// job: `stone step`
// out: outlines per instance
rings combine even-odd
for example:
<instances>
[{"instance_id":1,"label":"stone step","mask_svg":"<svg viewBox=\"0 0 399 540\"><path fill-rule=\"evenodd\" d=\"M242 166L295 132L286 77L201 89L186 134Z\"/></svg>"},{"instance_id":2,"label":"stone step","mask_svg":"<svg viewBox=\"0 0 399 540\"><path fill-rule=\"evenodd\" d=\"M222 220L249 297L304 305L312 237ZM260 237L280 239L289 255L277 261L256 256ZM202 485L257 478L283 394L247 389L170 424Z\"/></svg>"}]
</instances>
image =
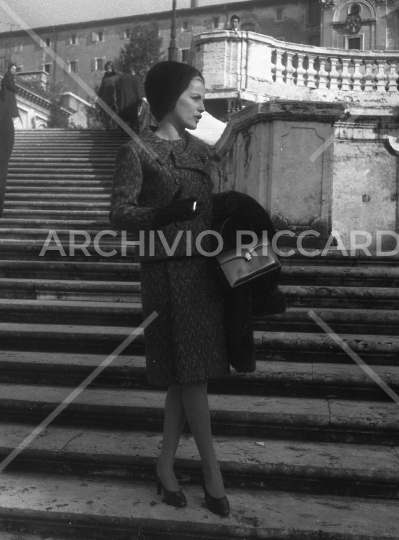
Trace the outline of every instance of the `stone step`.
<instances>
[{"instance_id":1,"label":"stone step","mask_svg":"<svg viewBox=\"0 0 399 540\"><path fill-rule=\"evenodd\" d=\"M47 210L49 209L38 210L34 208L30 209L26 209L4 208L3 217L11 218L13 216L17 218L32 217L45 218L68 219L74 219L78 220L84 218L99 218L108 219L109 211L105 210Z\"/></svg>"},{"instance_id":2,"label":"stone step","mask_svg":"<svg viewBox=\"0 0 399 540\"><path fill-rule=\"evenodd\" d=\"M4 311L0 315L0 320L15 320L19 317L29 321L30 311L34 308L34 304L23 305L23 300L29 300L52 301L59 300L62 304L42 308L38 305L35 309L44 310L41 318L42 322L49 322L47 317L54 317L53 313L59 314L62 320L63 302L68 301L64 308L70 314L71 307L69 302L90 302L94 320L98 316L96 302L117 302L114 312L109 312L109 321L117 322L119 316L121 320L130 319L125 312L127 307L120 308L121 313L116 308L121 303L141 302L141 288L139 283L114 284L110 282L65 280L63 281L26 279L10 279L0 278L0 305ZM399 335L399 311L378 310L342 309L318 308L316 313L338 333L364 333L368 331L376 335L386 335L395 336ZM310 316L308 308L288 308L285 314L256 319L254 325L255 329L267 331L304 332L318 331L318 327ZM11 299L20 299L14 308ZM5 303L2 299L8 299ZM12 315L12 319L6 318Z\"/></svg>"},{"instance_id":3,"label":"stone step","mask_svg":"<svg viewBox=\"0 0 399 540\"><path fill-rule=\"evenodd\" d=\"M30 323L34 319L35 324L88 325L116 325L129 328L142 322L142 309L139 295L134 295L133 291L129 296L131 303L127 302L127 295L123 294L123 301L118 301L118 292L106 291L102 294L94 291L75 290L70 293L61 291L57 296L57 290L51 289L47 292L39 293L34 290L15 291L12 298L6 296L11 294L7 291L0 299L0 322ZM26 299L30 291L32 297L39 296L39 299ZM20 300L22 294L26 295Z\"/></svg>"},{"instance_id":4,"label":"stone step","mask_svg":"<svg viewBox=\"0 0 399 540\"><path fill-rule=\"evenodd\" d=\"M79 186L70 187L60 186L46 186L46 194L43 194L43 187L35 186L17 186L13 185L7 186L6 193L7 198L14 199L17 197L32 198L49 198L49 195L57 195L59 199L70 197L70 194L79 197L103 194L110 194L113 186L101 186L97 187L89 186L82 184Z\"/></svg>"},{"instance_id":5,"label":"stone step","mask_svg":"<svg viewBox=\"0 0 399 540\"><path fill-rule=\"evenodd\" d=\"M238 488L316 493L321 494L382 497L394 499L399 498L399 463L398 448L375 446L312 442L308 443L286 440L260 440L249 437L214 437L214 444L227 490ZM41 473L53 474L67 468L69 474L81 474L114 478L123 477L136 480L152 477L162 439L162 434L145 431L128 432L92 428L88 429L63 426L50 426L41 437L37 438L7 470L28 472L39 468ZM178 449L175 470L184 490L199 483L200 460L193 437L187 433L182 436ZM10 423L1 425L0 459L4 458L32 432L32 425Z\"/></svg>"},{"instance_id":6,"label":"stone step","mask_svg":"<svg viewBox=\"0 0 399 540\"><path fill-rule=\"evenodd\" d=\"M7 179L7 189L12 188L28 189L33 188L41 188L46 187L46 189L50 187L71 189L80 187L85 188L95 188L99 187L112 188L112 180L86 180L84 181L76 180L11 180Z\"/></svg>"},{"instance_id":7,"label":"stone step","mask_svg":"<svg viewBox=\"0 0 399 540\"><path fill-rule=\"evenodd\" d=\"M348 365L320 363L316 360L312 363L281 362L278 360L258 361L256 373L240 374L233 370L230 375L210 382L209 387L211 393L244 395L329 398L381 401L389 401L388 397L379 387L374 380L354 363ZM57 352L33 352L5 350L0 352L0 381L7 383L77 386L86 377L101 363L103 355ZM120 356L96 379L95 386L114 388L149 389L144 356ZM371 369L395 391L399 391L399 366L380 366L370 364Z\"/></svg>"},{"instance_id":8,"label":"stone step","mask_svg":"<svg viewBox=\"0 0 399 540\"><path fill-rule=\"evenodd\" d=\"M83 180L86 179L96 179L100 178L113 179L113 172L104 170L103 172L89 173L87 172L79 174L72 172L64 171L66 172L51 172L29 173L10 173L9 178L16 180L20 179L22 180L29 179L33 180L37 179L40 180L47 179L51 180L64 179L70 179L74 180L79 179Z\"/></svg>"},{"instance_id":9,"label":"stone step","mask_svg":"<svg viewBox=\"0 0 399 540\"><path fill-rule=\"evenodd\" d=\"M32 219L10 218L0 218L0 225L1 229L8 228L15 228L19 229L23 228L30 229L65 229L71 230L84 229L105 229L110 228L110 224L108 220L99 220L95 219L91 220L64 219Z\"/></svg>"},{"instance_id":10,"label":"stone step","mask_svg":"<svg viewBox=\"0 0 399 540\"><path fill-rule=\"evenodd\" d=\"M304 398L298 397L231 395L209 394L209 400L214 435L229 436L233 435L269 439L278 439L387 445L399 445L399 410L397 404L392 402L344 400L333 398ZM130 389L87 388L53 421L58 425L66 425L120 429L162 431L165 393L161 391ZM0 407L2 422L28 422L35 425L41 421L74 391L75 387L39 385L5 384L0 385Z\"/></svg>"},{"instance_id":11,"label":"stone step","mask_svg":"<svg viewBox=\"0 0 399 540\"><path fill-rule=\"evenodd\" d=\"M54 171L58 172L66 170L71 170L75 172L81 172L85 173L88 169L95 171L109 170L114 168L114 161L110 158L93 160L88 158L84 159L86 160L75 158L74 162L67 158L61 159L60 160L45 158L39 161L32 158L25 161L19 160L10 162L8 172L26 172L26 168L31 172Z\"/></svg>"},{"instance_id":12,"label":"stone step","mask_svg":"<svg viewBox=\"0 0 399 540\"><path fill-rule=\"evenodd\" d=\"M90 537L99 540L114 538L121 540L132 540L132 534L151 540L170 538L177 540L230 540L250 538L267 538L292 539L294 530L295 540L307 540L311 538L344 538L348 540L397 540L399 536L399 502L394 500L377 500L365 498L288 493L275 491L242 489L237 488L227 491L232 513L228 518L222 518L209 512L205 505L203 492L197 485L187 486L185 491L189 505L181 511L162 503L162 496L156 495L155 483L151 480L142 480L90 478L84 476L48 475L37 473L28 473L22 477L17 472L8 472L1 481L3 487L0 498L2 521L1 527L16 531L23 526L28 533L35 531L43 535L60 535L86 540Z\"/></svg>"},{"instance_id":13,"label":"stone step","mask_svg":"<svg viewBox=\"0 0 399 540\"><path fill-rule=\"evenodd\" d=\"M59 238L69 238L70 231L75 229L68 229L64 228L58 229L26 228L0 228L0 238L4 241L8 239L16 241L24 239L33 239L42 238L46 239L50 232L54 235L56 234ZM97 227L92 229L85 229L84 233L88 233L92 239L99 233L99 228ZM108 244L112 244L114 240L112 236L108 234L105 238ZM83 243L84 237L83 231L80 235L77 230L76 235L82 239L78 243ZM110 231L110 226L106 230ZM102 245L101 240L99 245Z\"/></svg>"},{"instance_id":14,"label":"stone step","mask_svg":"<svg viewBox=\"0 0 399 540\"><path fill-rule=\"evenodd\" d=\"M125 254L122 254L118 243L110 245L101 243L100 247L105 252L100 254L99 250L94 248L92 244L87 247L87 252L79 249L72 250L67 238L59 238L61 246L56 246L53 241L44 249L44 239L0 239L0 261L10 260L35 261L45 261L49 262L70 260L87 263L88 261L100 263L105 262L120 262L124 263L129 262L134 262L135 257L133 248L128 247ZM78 236L76 238L78 243L85 238ZM107 257L103 254L108 253Z\"/></svg>"},{"instance_id":15,"label":"stone step","mask_svg":"<svg viewBox=\"0 0 399 540\"><path fill-rule=\"evenodd\" d=\"M72 167L81 164L92 164L93 162L91 156L82 157L66 157L62 158L46 157L40 159L40 165L47 166L65 164L72 166ZM38 161L36 157L28 157L24 159L20 159L16 160L13 156L15 155L13 153L10 162L9 167L11 168L14 166L24 166L29 167L37 165ZM102 164L106 165L113 164L112 159L108 158L103 158L99 157L95 159L95 165Z\"/></svg>"},{"instance_id":16,"label":"stone step","mask_svg":"<svg viewBox=\"0 0 399 540\"><path fill-rule=\"evenodd\" d=\"M100 280L98 281L126 282L137 281L139 278L139 264L135 263L113 263L109 260L104 260L101 262L78 262L71 260L68 262L62 261L62 262L39 260L31 260L27 261L15 259L17 260L0 260L0 277L5 278L24 279L28 278L41 280L45 279L72 280Z\"/></svg>"},{"instance_id":17,"label":"stone step","mask_svg":"<svg viewBox=\"0 0 399 540\"><path fill-rule=\"evenodd\" d=\"M110 206L110 190L96 191L93 192L89 187L87 190L75 189L68 192L54 193L50 191L45 193L39 191L38 193L12 192L7 194L7 203L20 202L24 204L27 202L34 202L43 203L55 201L65 202L72 201L70 202L87 200L88 196L92 200L102 202L107 201Z\"/></svg>"},{"instance_id":18,"label":"stone step","mask_svg":"<svg viewBox=\"0 0 399 540\"><path fill-rule=\"evenodd\" d=\"M104 210L109 212L110 203L109 201L105 202L100 201L92 203L93 202L67 201L63 202L47 201L11 200L7 199L4 205L5 209L13 209L18 208L22 209L43 210L72 210L77 212L81 209L86 210L90 209L95 210Z\"/></svg>"},{"instance_id":19,"label":"stone step","mask_svg":"<svg viewBox=\"0 0 399 540\"><path fill-rule=\"evenodd\" d=\"M293 307L289 307L284 314L280 315L269 316L264 319L256 319L255 328L260 329L266 329L270 331L301 332L317 332L319 328L309 314L310 309L314 310L336 333L358 333L363 334L368 332L375 335L399 335L399 310L379 309L333 308L320 307L315 303L312 308ZM300 291L298 291L298 303L301 303Z\"/></svg>"},{"instance_id":20,"label":"stone step","mask_svg":"<svg viewBox=\"0 0 399 540\"><path fill-rule=\"evenodd\" d=\"M392 309L398 307L399 295L399 289L395 287L383 287L363 286L359 287L347 286L339 286L331 287L322 285L306 286L302 286L298 276L298 283L294 285L285 285L281 287L287 297L287 302L292 306L298 307L302 306L327 307L331 308L336 307L353 307L373 309ZM282 283L286 282L286 274L283 270L283 276ZM294 281L290 275L290 282Z\"/></svg>"}]
</instances>

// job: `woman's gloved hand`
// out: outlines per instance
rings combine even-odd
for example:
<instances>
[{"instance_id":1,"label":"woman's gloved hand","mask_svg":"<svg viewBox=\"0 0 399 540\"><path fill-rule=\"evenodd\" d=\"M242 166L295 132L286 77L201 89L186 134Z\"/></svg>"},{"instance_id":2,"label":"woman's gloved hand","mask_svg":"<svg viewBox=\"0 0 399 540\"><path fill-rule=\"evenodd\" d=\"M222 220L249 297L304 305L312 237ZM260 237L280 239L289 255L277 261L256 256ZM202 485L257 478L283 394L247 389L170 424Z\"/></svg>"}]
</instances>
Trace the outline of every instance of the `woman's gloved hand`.
<instances>
[{"instance_id":1,"label":"woman's gloved hand","mask_svg":"<svg viewBox=\"0 0 399 540\"><path fill-rule=\"evenodd\" d=\"M193 197L182 199L181 196L183 192L183 186L180 187L173 197L170 203L166 206L157 209L153 224L155 229L176 222L180 222L193 220L201 214L205 207L204 203L202 201L198 201L197 198Z\"/></svg>"}]
</instances>

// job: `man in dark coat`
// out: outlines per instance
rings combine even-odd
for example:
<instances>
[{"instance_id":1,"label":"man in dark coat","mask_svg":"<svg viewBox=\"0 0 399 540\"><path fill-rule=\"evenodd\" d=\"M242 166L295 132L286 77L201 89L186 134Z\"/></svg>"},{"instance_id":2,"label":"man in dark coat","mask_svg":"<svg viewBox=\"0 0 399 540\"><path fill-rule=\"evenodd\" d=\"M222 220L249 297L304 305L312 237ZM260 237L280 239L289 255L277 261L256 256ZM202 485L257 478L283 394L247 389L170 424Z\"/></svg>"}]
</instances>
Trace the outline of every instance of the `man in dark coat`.
<instances>
[{"instance_id":1,"label":"man in dark coat","mask_svg":"<svg viewBox=\"0 0 399 540\"><path fill-rule=\"evenodd\" d=\"M116 93L119 117L132 129L138 133L138 113L144 94L143 84L140 76L134 74L131 67L126 67L123 74L116 83Z\"/></svg>"},{"instance_id":2,"label":"man in dark coat","mask_svg":"<svg viewBox=\"0 0 399 540\"><path fill-rule=\"evenodd\" d=\"M18 88L15 84L14 77L15 72L16 74L16 64L10 64L8 70L5 74L1 83L0 95L0 99L4 102L12 118L18 118L20 115L17 107L16 96L18 92Z\"/></svg>"},{"instance_id":3,"label":"man in dark coat","mask_svg":"<svg viewBox=\"0 0 399 540\"><path fill-rule=\"evenodd\" d=\"M14 143L14 125L9 111L4 103L0 99L0 217L2 216L3 210L7 176L9 158L10 158Z\"/></svg>"}]
</instances>

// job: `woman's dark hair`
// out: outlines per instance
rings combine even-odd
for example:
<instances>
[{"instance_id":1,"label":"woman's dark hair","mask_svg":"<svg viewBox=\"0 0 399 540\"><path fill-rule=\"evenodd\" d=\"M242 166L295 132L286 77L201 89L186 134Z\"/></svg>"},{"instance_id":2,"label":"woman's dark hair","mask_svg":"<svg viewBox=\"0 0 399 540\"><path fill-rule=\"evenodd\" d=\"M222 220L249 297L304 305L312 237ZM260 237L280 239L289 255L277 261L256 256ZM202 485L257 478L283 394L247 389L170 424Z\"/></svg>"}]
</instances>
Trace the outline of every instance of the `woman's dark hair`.
<instances>
[{"instance_id":1,"label":"woman's dark hair","mask_svg":"<svg viewBox=\"0 0 399 540\"><path fill-rule=\"evenodd\" d=\"M111 61L107 61L105 64L104 69L105 67L105 71L109 66L112 67L113 72L114 70L114 63Z\"/></svg>"},{"instance_id":2,"label":"woman's dark hair","mask_svg":"<svg viewBox=\"0 0 399 540\"><path fill-rule=\"evenodd\" d=\"M176 103L180 96L188 87L193 78L199 77L204 82L202 74L195 68L187 64L174 61L164 61L154 65L149 71L145 80L145 93L153 115L159 123L165 115L175 107Z\"/></svg>"}]
</instances>

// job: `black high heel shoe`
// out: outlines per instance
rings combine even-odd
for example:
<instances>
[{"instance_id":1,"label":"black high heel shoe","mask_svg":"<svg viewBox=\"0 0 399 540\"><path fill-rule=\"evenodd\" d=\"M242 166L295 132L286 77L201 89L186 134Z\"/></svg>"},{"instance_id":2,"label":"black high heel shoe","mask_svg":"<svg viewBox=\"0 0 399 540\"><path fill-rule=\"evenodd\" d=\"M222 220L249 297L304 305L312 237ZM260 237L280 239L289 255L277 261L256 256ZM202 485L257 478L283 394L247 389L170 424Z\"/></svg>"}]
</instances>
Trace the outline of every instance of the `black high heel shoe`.
<instances>
[{"instance_id":1,"label":"black high heel shoe","mask_svg":"<svg viewBox=\"0 0 399 540\"><path fill-rule=\"evenodd\" d=\"M210 511L221 516L228 516L230 512L229 502L226 496L219 498L214 497L210 495L205 485L204 477L201 477L201 482L205 497L206 505Z\"/></svg>"},{"instance_id":2,"label":"black high heel shoe","mask_svg":"<svg viewBox=\"0 0 399 540\"><path fill-rule=\"evenodd\" d=\"M183 508L187 506L187 502L185 496L181 490L175 491L171 491L167 490L160 479L156 470L155 471L155 475L157 486L157 494L160 495L163 493L164 499L163 497L163 502L169 505L173 506L177 508Z\"/></svg>"}]
</instances>

